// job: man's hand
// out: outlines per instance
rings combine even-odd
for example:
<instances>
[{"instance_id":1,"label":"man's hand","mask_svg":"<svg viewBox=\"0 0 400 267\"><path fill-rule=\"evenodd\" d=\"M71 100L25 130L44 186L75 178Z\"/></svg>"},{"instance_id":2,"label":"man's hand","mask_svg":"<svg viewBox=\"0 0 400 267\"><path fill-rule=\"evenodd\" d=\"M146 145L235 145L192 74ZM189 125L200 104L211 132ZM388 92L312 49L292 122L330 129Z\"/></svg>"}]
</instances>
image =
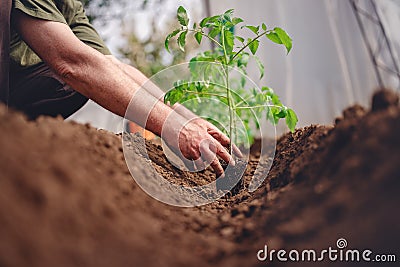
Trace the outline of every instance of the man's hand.
<instances>
[{"instance_id":1,"label":"man's hand","mask_svg":"<svg viewBox=\"0 0 400 267\"><path fill-rule=\"evenodd\" d=\"M217 127L206 120L199 118L197 118L193 120L194 123L201 127L206 128L208 133L216 140L225 147L229 148L231 141L225 134L220 131ZM242 158L243 156L241 152L237 146L233 144L233 152L237 157Z\"/></svg>"},{"instance_id":2,"label":"man's hand","mask_svg":"<svg viewBox=\"0 0 400 267\"><path fill-rule=\"evenodd\" d=\"M186 121L180 128L177 125L176 114L176 116L171 116L166 122L162 136L169 146L174 150L177 155L181 155L181 159L185 162L193 160L195 166L195 170L205 169L206 166L210 165L216 173L217 177L222 176L224 171L219 161L217 156L221 157L226 162L234 166L235 164L233 157L229 154L227 149L223 146L228 146L230 142L229 138L220 131L212 124L198 117L194 119ZM242 156L238 148L234 147L239 157Z\"/></svg>"}]
</instances>

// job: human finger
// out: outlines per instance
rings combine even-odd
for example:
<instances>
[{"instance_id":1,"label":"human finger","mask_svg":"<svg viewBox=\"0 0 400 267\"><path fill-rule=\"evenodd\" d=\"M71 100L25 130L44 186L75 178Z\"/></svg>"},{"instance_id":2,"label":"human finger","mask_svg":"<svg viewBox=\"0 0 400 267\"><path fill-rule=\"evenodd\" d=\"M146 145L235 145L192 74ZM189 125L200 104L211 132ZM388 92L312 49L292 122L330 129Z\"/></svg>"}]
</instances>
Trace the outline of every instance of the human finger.
<instances>
[{"instance_id":1,"label":"human finger","mask_svg":"<svg viewBox=\"0 0 400 267\"><path fill-rule=\"evenodd\" d=\"M218 129L215 127L211 127L213 128L209 128L208 133L222 145L226 147L229 147L231 143L231 140L223 133ZM232 144L232 148L235 155L241 158L243 157L243 155L240 150L236 145Z\"/></svg>"},{"instance_id":2,"label":"human finger","mask_svg":"<svg viewBox=\"0 0 400 267\"><path fill-rule=\"evenodd\" d=\"M218 159L215 156L215 158L211 163L210 165L214 170L217 176L218 177L223 178L225 176L224 171L224 170L221 165Z\"/></svg>"},{"instance_id":3,"label":"human finger","mask_svg":"<svg viewBox=\"0 0 400 267\"><path fill-rule=\"evenodd\" d=\"M212 142L214 143L210 144L210 149L223 159L224 161L228 163L232 166L235 166L235 162L233 158L223 146L218 142Z\"/></svg>"},{"instance_id":4,"label":"human finger","mask_svg":"<svg viewBox=\"0 0 400 267\"><path fill-rule=\"evenodd\" d=\"M202 158L208 163L209 163L212 168L213 168L217 175L218 176L219 176L223 175L224 171L216 155L216 151L212 151L210 148L210 144L214 143L210 140L206 140L208 141L203 141L201 145L200 146L200 150Z\"/></svg>"}]
</instances>

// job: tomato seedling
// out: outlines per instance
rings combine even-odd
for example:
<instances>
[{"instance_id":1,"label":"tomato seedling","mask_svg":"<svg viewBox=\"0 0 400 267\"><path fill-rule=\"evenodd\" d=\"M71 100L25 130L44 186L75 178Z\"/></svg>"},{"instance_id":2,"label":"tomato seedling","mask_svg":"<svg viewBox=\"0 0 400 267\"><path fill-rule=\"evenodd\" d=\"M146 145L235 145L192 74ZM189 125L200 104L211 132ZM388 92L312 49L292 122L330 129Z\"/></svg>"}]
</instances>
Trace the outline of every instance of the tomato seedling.
<instances>
[{"instance_id":1,"label":"tomato seedling","mask_svg":"<svg viewBox=\"0 0 400 267\"><path fill-rule=\"evenodd\" d=\"M245 20L233 16L233 8L222 14L204 18L198 23L189 24L189 19L186 11L181 5L177 11L177 18L181 26L169 34L165 40L165 47L168 52L170 39L176 36L179 48L184 52L187 38L190 33L200 45L206 37L213 44L214 49L202 52L191 59L189 65L191 77L190 81L178 81L174 84L174 88L165 94L164 101L172 106L177 102L182 103L189 100L205 98L216 99L226 104L229 110L229 132L225 131L231 139L238 143L238 135L236 131L236 117L240 118L244 124L247 134L251 132L251 122L259 129L259 118L267 118L272 124L276 125L280 119L285 119L289 129L293 132L296 126L298 119L294 111L282 104L279 98L271 88L264 86L261 90L254 88L245 90L247 70L250 57L254 58L260 72L260 80L264 75L265 71L263 63L256 55L260 45L260 39L264 37L277 44L284 45L288 54L292 47L292 40L284 30L278 27L269 30L264 22L260 26L244 25L239 28L247 30L254 36L250 38L245 38L236 33L239 24L243 24ZM232 82L231 76L233 70L243 74L239 82ZM224 130L220 123L215 123L221 119L211 118L212 123ZM246 138L251 142L253 137L250 133ZM215 63L219 68L209 66ZM230 150L232 154L232 145Z\"/></svg>"}]
</instances>

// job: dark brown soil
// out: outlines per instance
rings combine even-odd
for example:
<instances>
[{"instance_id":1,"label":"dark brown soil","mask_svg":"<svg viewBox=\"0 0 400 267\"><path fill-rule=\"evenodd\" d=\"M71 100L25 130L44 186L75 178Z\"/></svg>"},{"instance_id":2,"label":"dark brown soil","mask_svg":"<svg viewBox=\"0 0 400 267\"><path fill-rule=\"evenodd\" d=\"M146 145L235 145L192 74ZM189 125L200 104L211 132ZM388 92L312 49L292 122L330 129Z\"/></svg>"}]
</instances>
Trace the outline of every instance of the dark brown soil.
<instances>
[{"instance_id":1,"label":"dark brown soil","mask_svg":"<svg viewBox=\"0 0 400 267\"><path fill-rule=\"evenodd\" d=\"M396 254L399 261L400 217L398 209L400 198L400 110L397 96L386 90L375 95L371 111L358 106L347 109L342 118L338 118L334 127L313 125L282 136L277 143L276 154L271 170L263 186L253 193L242 190L237 194L198 208L178 208L163 204L146 195L132 179L124 161L120 137L87 126L50 118L41 118L34 122L28 122L21 114L0 108L0 266L41 266L242 266L266 266L257 260L256 253L266 244L273 249L324 249L335 246L337 238L345 238L351 248L370 249L376 253ZM196 174L182 173L169 165L158 146L146 144L154 167L168 178L184 185L204 184L216 178L209 170ZM244 180L246 186L257 163L256 157L252 156ZM344 262L336 262L334 266L346 266Z\"/></svg>"}]
</instances>

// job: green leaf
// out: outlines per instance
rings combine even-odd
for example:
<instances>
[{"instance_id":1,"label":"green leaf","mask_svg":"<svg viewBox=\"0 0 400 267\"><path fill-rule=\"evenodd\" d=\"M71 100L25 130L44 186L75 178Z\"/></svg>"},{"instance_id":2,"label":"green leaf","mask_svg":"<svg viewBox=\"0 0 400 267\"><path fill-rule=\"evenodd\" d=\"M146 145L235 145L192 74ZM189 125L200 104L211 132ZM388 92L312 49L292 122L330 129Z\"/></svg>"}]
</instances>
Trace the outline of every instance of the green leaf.
<instances>
[{"instance_id":1,"label":"green leaf","mask_svg":"<svg viewBox=\"0 0 400 267\"><path fill-rule=\"evenodd\" d=\"M164 99L164 103L168 103L172 106L176 103L180 101L183 97L183 93L179 86L176 86L176 87L165 94Z\"/></svg>"},{"instance_id":2,"label":"green leaf","mask_svg":"<svg viewBox=\"0 0 400 267\"><path fill-rule=\"evenodd\" d=\"M258 105L263 105L264 103L264 98L262 94L259 94L257 91L257 94L255 96L255 102L256 100L255 104Z\"/></svg>"},{"instance_id":3,"label":"green leaf","mask_svg":"<svg viewBox=\"0 0 400 267\"><path fill-rule=\"evenodd\" d=\"M265 86L263 87L262 88L262 92L267 93L269 95L274 94L274 92L272 88Z\"/></svg>"},{"instance_id":4,"label":"green leaf","mask_svg":"<svg viewBox=\"0 0 400 267\"><path fill-rule=\"evenodd\" d=\"M274 93L270 95L271 97L272 103L277 106L282 106L282 104L278 96L279 95L277 95Z\"/></svg>"},{"instance_id":5,"label":"green leaf","mask_svg":"<svg viewBox=\"0 0 400 267\"><path fill-rule=\"evenodd\" d=\"M169 52L170 52L169 47L169 42L171 38L177 35L180 31L180 29L177 29L171 33L166 37L164 45L166 50Z\"/></svg>"},{"instance_id":6,"label":"green leaf","mask_svg":"<svg viewBox=\"0 0 400 267\"><path fill-rule=\"evenodd\" d=\"M266 27L265 23L262 23L262 28L265 32L267 29L267 25Z\"/></svg>"},{"instance_id":7,"label":"green leaf","mask_svg":"<svg viewBox=\"0 0 400 267\"><path fill-rule=\"evenodd\" d=\"M278 27L277 26L274 30L280 39L283 45L286 47L287 53L289 53L292 47L292 40L288 34L282 29Z\"/></svg>"},{"instance_id":8,"label":"green leaf","mask_svg":"<svg viewBox=\"0 0 400 267\"><path fill-rule=\"evenodd\" d=\"M243 38L239 36L236 36L234 37L242 43L244 43L244 38Z\"/></svg>"},{"instance_id":9,"label":"green leaf","mask_svg":"<svg viewBox=\"0 0 400 267\"><path fill-rule=\"evenodd\" d=\"M275 114L276 118L282 119L280 118L285 118L287 114L287 111L284 109L282 109L278 112L280 113Z\"/></svg>"},{"instance_id":10,"label":"green leaf","mask_svg":"<svg viewBox=\"0 0 400 267\"><path fill-rule=\"evenodd\" d=\"M220 32L220 29L216 27L215 27L210 31L209 36L213 38L217 36Z\"/></svg>"},{"instance_id":11,"label":"green leaf","mask_svg":"<svg viewBox=\"0 0 400 267\"><path fill-rule=\"evenodd\" d=\"M286 123L288 127L292 133L295 131L295 128L298 122L298 118L295 112L291 109L287 109L286 119Z\"/></svg>"},{"instance_id":12,"label":"green leaf","mask_svg":"<svg viewBox=\"0 0 400 267\"><path fill-rule=\"evenodd\" d=\"M240 18L236 18L236 17L232 19L233 26L234 25L236 25L244 21L244 20Z\"/></svg>"},{"instance_id":13,"label":"green leaf","mask_svg":"<svg viewBox=\"0 0 400 267\"><path fill-rule=\"evenodd\" d=\"M245 77L244 79L244 76L245 74L246 76L246 73L244 73L244 75L242 75L241 79L240 80L240 85L243 87L245 87L247 81Z\"/></svg>"},{"instance_id":14,"label":"green leaf","mask_svg":"<svg viewBox=\"0 0 400 267\"><path fill-rule=\"evenodd\" d=\"M199 82L196 82L195 85L197 93L198 92L202 92L203 91L205 87L204 87L203 83Z\"/></svg>"},{"instance_id":15,"label":"green leaf","mask_svg":"<svg viewBox=\"0 0 400 267\"><path fill-rule=\"evenodd\" d=\"M220 19L220 15L216 15L216 16L209 17L209 22L211 23L215 23L219 22Z\"/></svg>"},{"instance_id":16,"label":"green leaf","mask_svg":"<svg viewBox=\"0 0 400 267\"><path fill-rule=\"evenodd\" d=\"M202 37L203 37L202 33L198 32L197 31L194 35L195 38L199 45L200 43L201 45Z\"/></svg>"},{"instance_id":17,"label":"green leaf","mask_svg":"<svg viewBox=\"0 0 400 267\"><path fill-rule=\"evenodd\" d=\"M269 33L266 35L268 39L269 39L273 42L278 44L282 44L282 42L278 35L276 34L278 33L272 32L270 33Z\"/></svg>"},{"instance_id":18,"label":"green leaf","mask_svg":"<svg viewBox=\"0 0 400 267\"><path fill-rule=\"evenodd\" d=\"M186 39L187 31L183 31L185 32L182 32L179 36L177 41L180 49L184 52L185 51Z\"/></svg>"},{"instance_id":19,"label":"green leaf","mask_svg":"<svg viewBox=\"0 0 400 267\"><path fill-rule=\"evenodd\" d=\"M235 10L232 9L230 9L226 11L223 15L223 19L228 22L231 22L231 16L233 15L233 11Z\"/></svg>"},{"instance_id":20,"label":"green leaf","mask_svg":"<svg viewBox=\"0 0 400 267\"><path fill-rule=\"evenodd\" d=\"M249 45L249 48L253 55L255 55L257 51L259 46L259 41L257 40L252 41Z\"/></svg>"},{"instance_id":21,"label":"green leaf","mask_svg":"<svg viewBox=\"0 0 400 267\"><path fill-rule=\"evenodd\" d=\"M197 23L194 23L193 25L193 29L196 30L197 28Z\"/></svg>"},{"instance_id":22,"label":"green leaf","mask_svg":"<svg viewBox=\"0 0 400 267\"><path fill-rule=\"evenodd\" d=\"M263 64L259 58L260 57L254 56L254 58L257 64L258 68L260 72L260 79L259 77L260 81L264 76L265 72L265 68Z\"/></svg>"},{"instance_id":23,"label":"green leaf","mask_svg":"<svg viewBox=\"0 0 400 267\"><path fill-rule=\"evenodd\" d=\"M231 54L233 50L234 42L234 36L232 32L230 30L226 29L224 31L224 43L225 49L227 53L227 54Z\"/></svg>"},{"instance_id":24,"label":"green leaf","mask_svg":"<svg viewBox=\"0 0 400 267\"><path fill-rule=\"evenodd\" d=\"M274 126L274 123L272 111L270 107L267 107L266 110L266 117L268 121L270 121Z\"/></svg>"},{"instance_id":25,"label":"green leaf","mask_svg":"<svg viewBox=\"0 0 400 267\"><path fill-rule=\"evenodd\" d=\"M248 26L244 26L249 29L254 33L257 35L258 35L259 27L247 25Z\"/></svg>"},{"instance_id":26,"label":"green leaf","mask_svg":"<svg viewBox=\"0 0 400 267\"><path fill-rule=\"evenodd\" d=\"M230 9L226 11L225 10L224 15L232 16L234 11L234 9Z\"/></svg>"},{"instance_id":27,"label":"green leaf","mask_svg":"<svg viewBox=\"0 0 400 267\"><path fill-rule=\"evenodd\" d=\"M199 25L200 25L201 28L205 27L207 23L210 19L211 18L207 17L203 19L202 19Z\"/></svg>"},{"instance_id":28,"label":"green leaf","mask_svg":"<svg viewBox=\"0 0 400 267\"><path fill-rule=\"evenodd\" d=\"M179 6L178 10L177 11L177 18L179 22L182 26L187 26L189 21L187 13L184 7L183 6Z\"/></svg>"}]
</instances>

